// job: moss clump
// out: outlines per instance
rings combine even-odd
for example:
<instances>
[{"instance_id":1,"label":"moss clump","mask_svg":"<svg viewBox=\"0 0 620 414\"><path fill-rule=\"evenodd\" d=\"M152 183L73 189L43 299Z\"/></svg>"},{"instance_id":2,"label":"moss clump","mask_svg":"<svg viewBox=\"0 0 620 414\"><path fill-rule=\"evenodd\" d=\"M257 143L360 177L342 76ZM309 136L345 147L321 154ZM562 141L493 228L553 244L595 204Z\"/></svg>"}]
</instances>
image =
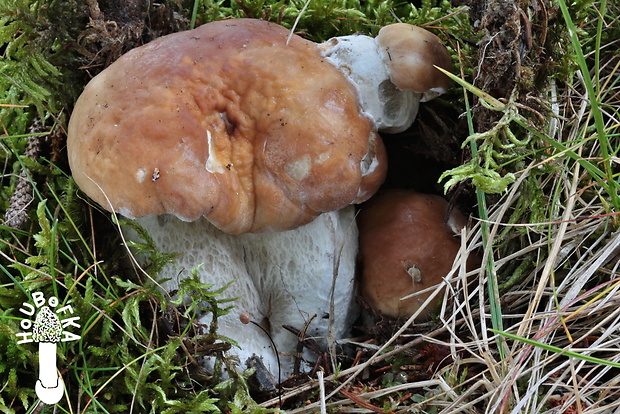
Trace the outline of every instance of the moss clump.
<instances>
[{"instance_id":1,"label":"moss clump","mask_svg":"<svg viewBox=\"0 0 620 414\"><path fill-rule=\"evenodd\" d=\"M3 132L11 134L24 134L35 116L43 120L62 115L62 111L67 109L81 89L78 72L72 65L71 46L86 23L85 15L75 12L81 8L76 1L52 0L37 2L22 0L1 0L0 5L0 48L2 56L0 63L0 88L3 92L2 103L24 106L19 108L0 107L0 122L4 128Z\"/></svg>"}]
</instances>

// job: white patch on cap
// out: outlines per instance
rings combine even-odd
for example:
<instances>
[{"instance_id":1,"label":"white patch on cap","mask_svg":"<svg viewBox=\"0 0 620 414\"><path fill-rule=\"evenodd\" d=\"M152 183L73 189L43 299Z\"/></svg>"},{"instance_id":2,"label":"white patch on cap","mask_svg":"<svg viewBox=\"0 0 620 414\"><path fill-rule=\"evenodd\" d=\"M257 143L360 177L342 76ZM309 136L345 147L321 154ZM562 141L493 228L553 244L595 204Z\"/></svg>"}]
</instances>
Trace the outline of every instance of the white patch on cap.
<instances>
[{"instance_id":1,"label":"white patch on cap","mask_svg":"<svg viewBox=\"0 0 620 414\"><path fill-rule=\"evenodd\" d=\"M285 165L285 170L286 174L290 177L295 180L300 181L304 179L309 175L311 167L311 161L310 156L307 154L300 158Z\"/></svg>"},{"instance_id":2,"label":"white patch on cap","mask_svg":"<svg viewBox=\"0 0 620 414\"><path fill-rule=\"evenodd\" d=\"M138 183L142 183L145 179L147 175L147 171L146 168L139 168L136 173L136 179Z\"/></svg>"},{"instance_id":3,"label":"white patch on cap","mask_svg":"<svg viewBox=\"0 0 620 414\"><path fill-rule=\"evenodd\" d=\"M318 164L322 164L330 159L332 153L331 149L320 154L316 157L315 163Z\"/></svg>"},{"instance_id":4,"label":"white patch on cap","mask_svg":"<svg viewBox=\"0 0 620 414\"><path fill-rule=\"evenodd\" d=\"M379 165L379 160L377 156L376 149L377 142L375 133L372 130L368 139L369 144L367 153L360 162L360 168L362 176L363 177L374 172Z\"/></svg>"},{"instance_id":5,"label":"white patch on cap","mask_svg":"<svg viewBox=\"0 0 620 414\"><path fill-rule=\"evenodd\" d=\"M120 207L114 211L118 212L117 213L129 219L134 219L136 218L130 209L126 207Z\"/></svg>"},{"instance_id":6,"label":"white patch on cap","mask_svg":"<svg viewBox=\"0 0 620 414\"><path fill-rule=\"evenodd\" d=\"M225 172L225 166L229 163L223 162L218 158L218 154L216 153L215 148L213 141L212 134L207 129L206 133L208 142L208 147L209 155L206 162L205 167L208 172L213 173L218 173L220 174Z\"/></svg>"}]
</instances>

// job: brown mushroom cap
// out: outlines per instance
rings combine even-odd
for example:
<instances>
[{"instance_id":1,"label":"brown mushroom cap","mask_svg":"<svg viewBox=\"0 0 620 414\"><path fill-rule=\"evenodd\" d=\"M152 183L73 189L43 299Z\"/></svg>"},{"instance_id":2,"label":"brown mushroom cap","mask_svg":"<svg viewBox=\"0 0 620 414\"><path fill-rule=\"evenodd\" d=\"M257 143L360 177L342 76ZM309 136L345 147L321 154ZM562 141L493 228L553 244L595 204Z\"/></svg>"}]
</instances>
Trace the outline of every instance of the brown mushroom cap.
<instances>
[{"instance_id":1,"label":"brown mushroom cap","mask_svg":"<svg viewBox=\"0 0 620 414\"><path fill-rule=\"evenodd\" d=\"M439 284L450 271L461 243L454 235L454 230L459 231L466 223L465 218L456 210L452 210L450 219L446 221L447 203L441 196L423 194L402 190L388 190L379 194L363 205L358 216L358 223L360 235L360 254L362 267L360 288L362 296L371 307L383 315L396 318L401 317L407 318L417 311L433 291L427 292L405 300L400 298ZM418 320L425 320L432 316L434 310L432 306L423 311Z\"/></svg>"},{"instance_id":2,"label":"brown mushroom cap","mask_svg":"<svg viewBox=\"0 0 620 414\"><path fill-rule=\"evenodd\" d=\"M322 58L315 44L295 36L286 44L289 31L281 26L254 19L239 19L208 23L194 30L168 35L129 52L91 80L78 100L69 125L68 138L69 161L75 180L83 191L104 207L132 218L169 213L190 221L204 216L217 227L229 233L290 229L305 224L321 213L363 201L375 192L385 176L385 151L371 121L361 113L355 88L336 68Z\"/></svg>"},{"instance_id":3,"label":"brown mushroom cap","mask_svg":"<svg viewBox=\"0 0 620 414\"><path fill-rule=\"evenodd\" d=\"M434 67L434 65L450 71L452 66L450 54L439 38L425 29L405 23L396 23L384 27L379 31L376 41L387 54L386 60L392 82L400 89L411 90L423 94L422 101L427 101L447 91L450 84L449 78Z\"/></svg>"}]
</instances>

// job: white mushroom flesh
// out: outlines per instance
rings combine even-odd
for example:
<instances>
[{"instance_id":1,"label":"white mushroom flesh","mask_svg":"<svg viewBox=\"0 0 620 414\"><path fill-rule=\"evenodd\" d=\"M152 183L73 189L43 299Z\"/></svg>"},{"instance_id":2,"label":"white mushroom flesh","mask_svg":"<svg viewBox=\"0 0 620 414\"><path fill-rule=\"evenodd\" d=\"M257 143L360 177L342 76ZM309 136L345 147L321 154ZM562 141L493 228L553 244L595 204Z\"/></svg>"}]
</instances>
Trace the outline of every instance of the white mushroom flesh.
<instances>
[{"instance_id":1,"label":"white mushroom flesh","mask_svg":"<svg viewBox=\"0 0 620 414\"><path fill-rule=\"evenodd\" d=\"M230 352L238 356L243 368L247 359L255 355L263 358L263 363L275 378L279 378L277 360L269 338L255 325L242 323L238 317L243 311L269 332L280 354L282 380L292 375L297 336L281 327L286 324L302 331L308 320L312 319L305 334L324 345L348 335L353 322L357 315L354 299L354 268L357 251L357 228L355 224L353 207L323 214L312 222L297 229L283 232L230 235L221 232L204 219L194 222L184 222L172 216L146 217L135 220L148 231L158 249L163 252L177 252L182 254L175 263L166 266L159 274L159 278L171 278L162 285L168 292L177 289L181 280L189 275L193 269L202 264L198 271L202 281L218 288L232 282L222 297L229 298L238 297L231 312L218 320L218 334L234 339L242 349L233 348ZM206 315L198 322L208 324L212 316ZM125 236L131 239L137 236L129 229ZM312 354L306 352L303 357L312 359Z\"/></svg>"},{"instance_id":2,"label":"white mushroom flesh","mask_svg":"<svg viewBox=\"0 0 620 414\"><path fill-rule=\"evenodd\" d=\"M353 35L333 38L319 45L323 55L327 60L342 71L356 86L359 93L360 105L364 112L373 119L378 130L387 133L397 133L406 130L413 122L417 114L421 95L416 92L398 89L390 80L388 70L384 61L384 56L374 38L363 35Z\"/></svg>"}]
</instances>

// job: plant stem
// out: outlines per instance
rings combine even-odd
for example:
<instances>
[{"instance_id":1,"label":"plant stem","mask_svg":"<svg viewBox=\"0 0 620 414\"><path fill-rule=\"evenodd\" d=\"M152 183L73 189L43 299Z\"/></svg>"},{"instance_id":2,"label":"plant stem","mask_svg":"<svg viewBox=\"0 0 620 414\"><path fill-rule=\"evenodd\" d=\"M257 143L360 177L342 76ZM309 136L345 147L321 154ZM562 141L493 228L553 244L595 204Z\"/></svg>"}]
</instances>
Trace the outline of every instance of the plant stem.
<instances>
[{"instance_id":1,"label":"plant stem","mask_svg":"<svg viewBox=\"0 0 620 414\"><path fill-rule=\"evenodd\" d=\"M610 143L605 129L605 125L598 101L599 97L595 89L577 32L577 29L571 17L567 6L565 0L560 0L559 5L568 30L570 39L576 56L576 60L583 78L583 82L586 89L591 108L591 111L597 133L607 182L603 184L609 195L616 211L620 209L620 196L615 190L613 185L614 181L613 170L611 166L611 160L609 151L610 147ZM601 15L597 29L597 40L595 56L595 69L597 84L598 85L599 74L598 72L600 51L598 49L600 46L600 34L602 30L602 16L606 6L606 0L602 0L600 7Z\"/></svg>"},{"instance_id":2,"label":"plant stem","mask_svg":"<svg viewBox=\"0 0 620 414\"><path fill-rule=\"evenodd\" d=\"M190 23L190 29L194 29L195 27L196 20L197 16L198 8L200 2L198 0L194 0L193 8Z\"/></svg>"},{"instance_id":3,"label":"plant stem","mask_svg":"<svg viewBox=\"0 0 620 414\"><path fill-rule=\"evenodd\" d=\"M476 194L479 216L482 220L481 225L481 230L483 245L483 250L489 248L489 253L484 264L487 277L487 290L491 315L491 322L494 329L503 331L503 327L502 312L496 275L494 271L494 262L492 249L489 245L488 211L485 194L481 189L476 188ZM467 89L463 87L464 100L466 107L468 130L470 135L474 134L473 120L471 116L471 110L467 94ZM504 359L505 355L505 339L498 335L496 340L500 359ZM478 152L477 144L475 140L471 140L470 147L472 158L475 158Z\"/></svg>"}]
</instances>

